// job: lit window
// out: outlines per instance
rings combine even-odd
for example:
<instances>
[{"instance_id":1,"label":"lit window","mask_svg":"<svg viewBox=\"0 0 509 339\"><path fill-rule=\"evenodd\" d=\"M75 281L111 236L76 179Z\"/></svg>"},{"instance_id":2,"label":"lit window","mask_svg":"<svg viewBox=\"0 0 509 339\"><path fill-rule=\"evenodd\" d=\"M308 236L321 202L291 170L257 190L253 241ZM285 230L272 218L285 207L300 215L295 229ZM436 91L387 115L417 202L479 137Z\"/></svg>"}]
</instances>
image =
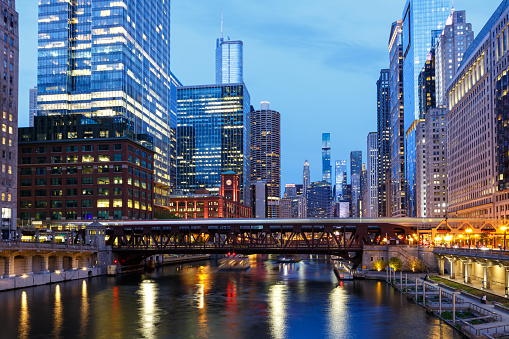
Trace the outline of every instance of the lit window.
<instances>
[{"instance_id":1,"label":"lit window","mask_svg":"<svg viewBox=\"0 0 509 339\"><path fill-rule=\"evenodd\" d=\"M113 202L113 207L122 207L122 199L114 199Z\"/></svg>"},{"instance_id":2,"label":"lit window","mask_svg":"<svg viewBox=\"0 0 509 339\"><path fill-rule=\"evenodd\" d=\"M109 208L109 199L98 199L97 202L97 207L100 208Z\"/></svg>"}]
</instances>

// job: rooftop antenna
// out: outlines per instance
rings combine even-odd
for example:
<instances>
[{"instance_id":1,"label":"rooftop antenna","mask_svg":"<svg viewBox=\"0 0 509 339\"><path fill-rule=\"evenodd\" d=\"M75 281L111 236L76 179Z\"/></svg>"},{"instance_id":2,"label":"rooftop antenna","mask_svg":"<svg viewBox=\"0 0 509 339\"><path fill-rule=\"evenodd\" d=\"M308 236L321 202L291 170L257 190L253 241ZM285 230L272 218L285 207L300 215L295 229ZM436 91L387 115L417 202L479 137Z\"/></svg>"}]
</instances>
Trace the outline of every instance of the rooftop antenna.
<instances>
[{"instance_id":1,"label":"rooftop antenna","mask_svg":"<svg viewBox=\"0 0 509 339\"><path fill-rule=\"evenodd\" d=\"M223 40L223 11L221 11L221 40Z\"/></svg>"},{"instance_id":2,"label":"rooftop antenna","mask_svg":"<svg viewBox=\"0 0 509 339\"><path fill-rule=\"evenodd\" d=\"M454 10L454 0L452 0L452 10Z\"/></svg>"}]
</instances>

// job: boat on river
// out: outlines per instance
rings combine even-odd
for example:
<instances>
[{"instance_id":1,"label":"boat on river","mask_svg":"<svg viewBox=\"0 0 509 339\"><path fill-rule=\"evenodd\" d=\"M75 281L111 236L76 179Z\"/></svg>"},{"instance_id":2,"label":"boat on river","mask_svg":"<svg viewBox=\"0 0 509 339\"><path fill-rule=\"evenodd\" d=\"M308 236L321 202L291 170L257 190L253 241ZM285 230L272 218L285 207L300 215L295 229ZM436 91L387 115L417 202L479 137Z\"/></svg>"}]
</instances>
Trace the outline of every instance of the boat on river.
<instances>
[{"instance_id":1,"label":"boat on river","mask_svg":"<svg viewBox=\"0 0 509 339\"><path fill-rule=\"evenodd\" d=\"M278 255L277 262L280 263L296 263L301 261L303 259L299 256L293 255L280 255L279 257Z\"/></svg>"}]
</instances>

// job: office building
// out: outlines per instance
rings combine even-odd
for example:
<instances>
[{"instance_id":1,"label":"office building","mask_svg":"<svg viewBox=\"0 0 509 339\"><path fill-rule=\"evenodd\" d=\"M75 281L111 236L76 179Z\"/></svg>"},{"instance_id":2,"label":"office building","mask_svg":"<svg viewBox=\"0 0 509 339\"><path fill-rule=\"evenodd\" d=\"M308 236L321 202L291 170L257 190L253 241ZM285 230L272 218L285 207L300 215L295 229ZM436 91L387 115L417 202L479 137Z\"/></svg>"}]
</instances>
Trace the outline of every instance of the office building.
<instances>
[{"instance_id":1,"label":"office building","mask_svg":"<svg viewBox=\"0 0 509 339\"><path fill-rule=\"evenodd\" d=\"M20 191L18 217L25 223L50 226L52 221L65 220L75 220L114 219L129 220L152 219L155 211L153 196L154 174L154 153L151 143L139 143L128 133L120 133L129 131L129 121L120 122L114 117L88 118L82 115L75 114L59 116L35 116L35 127L19 128L19 183Z\"/></svg>"},{"instance_id":2,"label":"office building","mask_svg":"<svg viewBox=\"0 0 509 339\"><path fill-rule=\"evenodd\" d=\"M307 205L307 218L328 218L332 217L332 189L330 184L324 181L319 182L315 182L310 185L307 191L306 197Z\"/></svg>"},{"instance_id":3,"label":"office building","mask_svg":"<svg viewBox=\"0 0 509 339\"><path fill-rule=\"evenodd\" d=\"M268 194L267 185L265 181L259 181L251 184L251 200L250 198L251 204L252 216L255 218L268 218Z\"/></svg>"},{"instance_id":4,"label":"office building","mask_svg":"<svg viewBox=\"0 0 509 339\"><path fill-rule=\"evenodd\" d=\"M406 207L405 153L404 149L405 141L404 116L403 85L403 55L402 24L400 20L392 24L389 42L390 64L389 82L390 86L389 94L390 98L390 123L391 127L390 140L390 199L387 203L391 206L386 210L391 212L386 216L399 217L403 217L407 216Z\"/></svg>"},{"instance_id":5,"label":"office building","mask_svg":"<svg viewBox=\"0 0 509 339\"><path fill-rule=\"evenodd\" d=\"M466 11L457 11L453 9L446 23L446 26L443 31L437 42L435 50L435 68L436 96L437 106L444 106L447 104L446 89L459 67L464 54L467 49L474 40L474 34L471 24L466 22Z\"/></svg>"},{"instance_id":6,"label":"office building","mask_svg":"<svg viewBox=\"0 0 509 339\"><path fill-rule=\"evenodd\" d=\"M38 97L38 115L52 116L58 115L82 114L88 117L121 117L129 121L133 135L150 135L153 139L155 154L154 163L156 204L167 206L170 191L175 188L175 144L176 112L171 107L173 80L170 71L170 2L153 0L133 2L113 1L75 1L63 3L59 0L46 0L39 3L39 39L37 91Z\"/></svg>"},{"instance_id":7,"label":"office building","mask_svg":"<svg viewBox=\"0 0 509 339\"><path fill-rule=\"evenodd\" d=\"M217 39L216 44L216 84L238 84L243 83L243 41L231 41L229 37L225 40L223 36L223 22L221 22L221 37Z\"/></svg>"},{"instance_id":8,"label":"office building","mask_svg":"<svg viewBox=\"0 0 509 339\"><path fill-rule=\"evenodd\" d=\"M37 116L37 87L33 87L35 88L29 89L29 127L34 127L34 117Z\"/></svg>"},{"instance_id":9,"label":"office building","mask_svg":"<svg viewBox=\"0 0 509 339\"><path fill-rule=\"evenodd\" d=\"M427 217L427 211L426 189L427 177L427 168L425 140L426 136L425 125L425 120L419 120L415 129L415 140L414 144L416 148L415 151L415 177L414 181L415 201L413 205L414 209L414 215L417 217Z\"/></svg>"},{"instance_id":10,"label":"office building","mask_svg":"<svg viewBox=\"0 0 509 339\"><path fill-rule=\"evenodd\" d=\"M407 184L406 188L407 212L410 217L416 216L416 173L415 145L417 124L421 118L419 114L418 89L418 77L427 59L428 54L431 49L433 37L438 37L445 25L451 9L449 0L438 0L434 1L422 0L407 0L402 16L403 50L404 121L405 139L405 172Z\"/></svg>"},{"instance_id":11,"label":"office building","mask_svg":"<svg viewBox=\"0 0 509 339\"><path fill-rule=\"evenodd\" d=\"M331 173L332 169L331 164L331 150L330 137L330 133L323 133L322 136L322 181L324 181L330 184L331 184Z\"/></svg>"},{"instance_id":12,"label":"office building","mask_svg":"<svg viewBox=\"0 0 509 339\"><path fill-rule=\"evenodd\" d=\"M433 218L445 218L447 214L448 199L447 188L447 112L445 108L436 108L428 111L425 120L425 147L427 174L426 187L426 217Z\"/></svg>"},{"instance_id":13,"label":"office building","mask_svg":"<svg viewBox=\"0 0 509 339\"><path fill-rule=\"evenodd\" d=\"M447 160L449 217L476 218L507 218L508 191L505 182L509 177L507 170L507 109L505 105L507 93L506 87L508 58L507 47L509 8L509 1L502 1L499 6L464 54L458 70L447 88L448 100L448 135Z\"/></svg>"},{"instance_id":14,"label":"office building","mask_svg":"<svg viewBox=\"0 0 509 339\"><path fill-rule=\"evenodd\" d=\"M337 202L346 200L345 199L345 186L347 183L347 164L346 160L336 160L335 165L335 201Z\"/></svg>"},{"instance_id":15,"label":"office building","mask_svg":"<svg viewBox=\"0 0 509 339\"><path fill-rule=\"evenodd\" d=\"M0 209L2 216L2 239L8 239L13 237L16 226L17 206L18 196L17 192L18 162L18 142L17 138L18 132L18 118L19 56L18 14L15 9L15 0L1 2L0 7L4 13L3 20L4 24L0 29L4 38L0 41L0 45L4 53L4 69L3 76L0 80L0 85L3 89L2 99L2 114L0 117L1 128L0 133L0 148L2 155L0 178Z\"/></svg>"},{"instance_id":16,"label":"office building","mask_svg":"<svg viewBox=\"0 0 509 339\"><path fill-rule=\"evenodd\" d=\"M305 197L307 189L310 185L310 169L308 160L306 158L303 168L303 191Z\"/></svg>"},{"instance_id":17,"label":"office building","mask_svg":"<svg viewBox=\"0 0 509 339\"><path fill-rule=\"evenodd\" d=\"M274 110L270 110L268 102L261 102L261 110L252 111L250 119L251 123L250 147L251 147L250 153L251 169L250 180L253 182L264 180L267 184L268 196L268 214L269 218L278 218L279 214L279 201L281 193L281 155L280 126L280 113Z\"/></svg>"},{"instance_id":18,"label":"office building","mask_svg":"<svg viewBox=\"0 0 509 339\"><path fill-rule=\"evenodd\" d=\"M387 203L387 190L386 183L388 176L390 173L390 155L391 126L390 91L390 69L382 69L377 84L377 141L378 151L377 149L378 158L376 168L377 168L377 172L376 176L378 181L376 185L378 194L377 200L377 215L372 215L372 217L386 217ZM373 169L375 166L373 163L372 165ZM369 159L368 161L368 168L369 166Z\"/></svg>"},{"instance_id":19,"label":"office building","mask_svg":"<svg viewBox=\"0 0 509 339\"><path fill-rule=\"evenodd\" d=\"M250 195L249 190L250 172L250 96L244 84L232 84L230 85L217 85L185 86L179 87L177 91L178 101L177 111L178 115L177 140L177 187L187 194L191 194L200 189L206 189L213 195L218 195L221 184L221 173L232 171L240 176L241 188L241 203L249 205Z\"/></svg>"},{"instance_id":20,"label":"office building","mask_svg":"<svg viewBox=\"0 0 509 339\"><path fill-rule=\"evenodd\" d=\"M436 98L435 75L435 50L433 46L429 53L426 61L422 70L419 74L418 80L418 84L419 90L418 89L419 112L419 120L424 120L425 116L429 109L436 107Z\"/></svg>"},{"instance_id":21,"label":"office building","mask_svg":"<svg viewBox=\"0 0 509 339\"><path fill-rule=\"evenodd\" d=\"M284 198L290 198L297 197L297 188L295 184L286 184L285 187Z\"/></svg>"},{"instance_id":22,"label":"office building","mask_svg":"<svg viewBox=\"0 0 509 339\"><path fill-rule=\"evenodd\" d=\"M361 199L362 191L361 183L362 165L362 151L352 151L350 156L351 176L351 205L350 203L352 217L360 217L360 212L358 209L359 200Z\"/></svg>"},{"instance_id":23,"label":"office building","mask_svg":"<svg viewBox=\"0 0 509 339\"><path fill-rule=\"evenodd\" d=\"M379 205L379 180L378 176L380 172L378 169L379 161L379 149L378 142L379 138L376 132L368 133L367 142L367 196L365 204L366 214L363 216L370 218L376 218L380 216Z\"/></svg>"}]
</instances>

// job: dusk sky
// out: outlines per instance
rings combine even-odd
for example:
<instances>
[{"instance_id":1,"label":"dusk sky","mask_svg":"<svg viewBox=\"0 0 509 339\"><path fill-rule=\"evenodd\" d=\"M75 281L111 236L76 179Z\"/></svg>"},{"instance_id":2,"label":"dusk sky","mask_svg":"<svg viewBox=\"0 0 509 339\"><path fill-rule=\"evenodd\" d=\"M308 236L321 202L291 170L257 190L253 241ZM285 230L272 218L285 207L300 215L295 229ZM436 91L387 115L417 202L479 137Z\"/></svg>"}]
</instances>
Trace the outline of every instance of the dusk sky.
<instances>
[{"instance_id":1,"label":"dusk sky","mask_svg":"<svg viewBox=\"0 0 509 339\"><path fill-rule=\"evenodd\" d=\"M376 131L376 83L381 69L389 67L388 44L391 23L400 19L406 0L367 1L325 0L319 2L279 0L172 0L171 25L171 70L184 85L210 84L215 82L215 42L220 34L220 15L224 11L224 35L244 42L244 80L251 95L251 104L258 110L262 101L270 101L271 108L281 113L282 155L282 192L286 183L302 183L302 167L306 158L310 161L311 181L321 181L321 132L331 132L332 161L343 159L349 161L350 150L363 150L363 160L366 161L366 139L369 132ZM35 87L37 80L37 0L17 0L16 5L20 18L20 59L19 126L28 126L28 108L29 88ZM471 22L476 35L499 4L500 0L455 0L455 9L467 11L467 22Z\"/></svg>"}]
</instances>

